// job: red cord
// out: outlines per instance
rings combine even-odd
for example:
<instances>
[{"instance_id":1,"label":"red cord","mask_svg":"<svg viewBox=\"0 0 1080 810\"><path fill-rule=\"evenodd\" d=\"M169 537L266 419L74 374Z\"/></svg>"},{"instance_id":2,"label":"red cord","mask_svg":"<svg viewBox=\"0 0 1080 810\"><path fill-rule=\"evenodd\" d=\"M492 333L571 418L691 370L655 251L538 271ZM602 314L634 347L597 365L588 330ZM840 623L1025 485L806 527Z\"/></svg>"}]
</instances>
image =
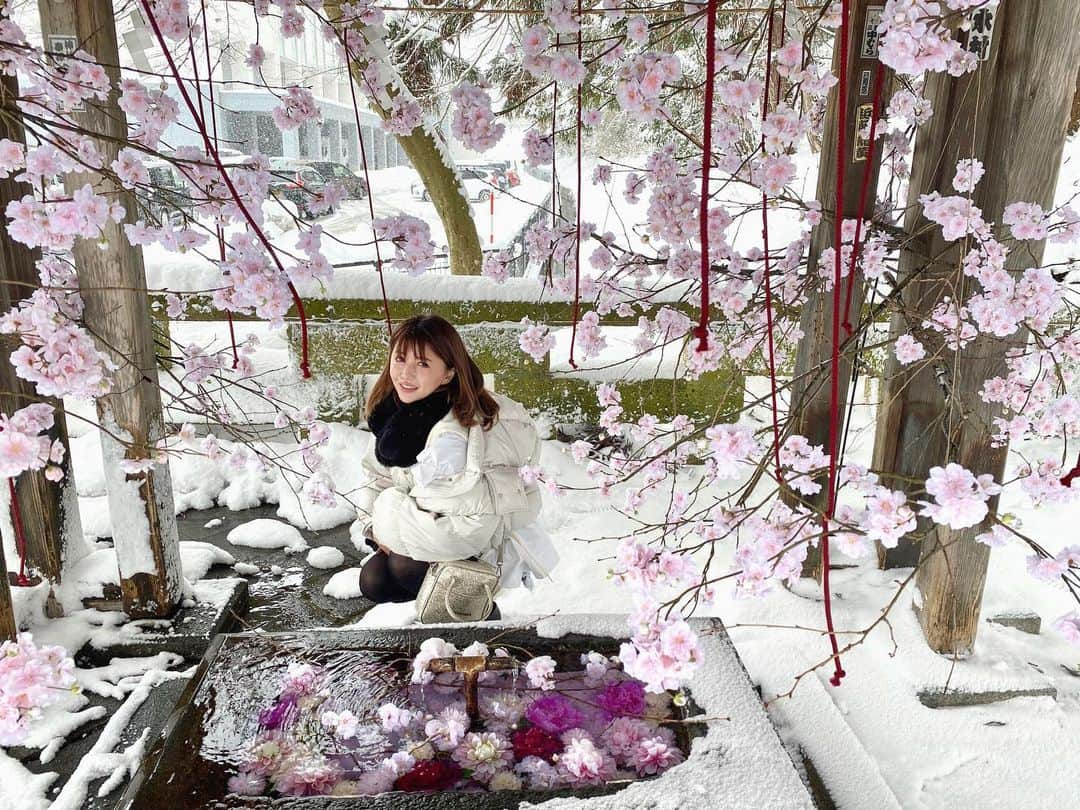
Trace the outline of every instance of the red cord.
<instances>
[{"instance_id":1,"label":"red cord","mask_svg":"<svg viewBox=\"0 0 1080 810\"><path fill-rule=\"evenodd\" d=\"M1061 485L1066 488L1070 487L1074 479L1080 476L1080 455L1078 455L1077 461L1074 467L1060 479Z\"/></svg>"},{"instance_id":2,"label":"red cord","mask_svg":"<svg viewBox=\"0 0 1080 810\"><path fill-rule=\"evenodd\" d=\"M869 149L861 184L852 252L846 287L846 296L843 319L843 326L848 336L852 335L853 329L850 320L850 310L852 301L856 263L861 249L860 237L865 210L868 188L875 156L876 134L885 69L883 63L879 61L876 68L874 82L872 114L869 133Z\"/></svg>"},{"instance_id":3,"label":"red cord","mask_svg":"<svg viewBox=\"0 0 1080 810\"><path fill-rule=\"evenodd\" d=\"M10 504L17 551L20 557L20 567L17 579L17 586L28 586L30 581L26 574L26 539L14 479L8 477Z\"/></svg>"},{"instance_id":4,"label":"red cord","mask_svg":"<svg viewBox=\"0 0 1080 810\"><path fill-rule=\"evenodd\" d=\"M207 84L213 140L216 149L219 143L213 82L212 73L213 67L210 53L208 31L206 19L206 4L204 0L201 4L200 12L203 35L204 52L207 68ZM226 314L229 330L230 342L233 358L232 368L236 369L239 365L239 361L234 322L232 312L227 310ZM219 221L215 227L217 240L219 248L219 260L225 262L225 245L223 229ZM194 54L194 48L189 30L189 52L191 53L193 70L196 80L196 87L198 87L198 79L197 64ZM202 92L199 97L200 116L205 120L202 105Z\"/></svg>"},{"instance_id":5,"label":"red cord","mask_svg":"<svg viewBox=\"0 0 1080 810\"><path fill-rule=\"evenodd\" d=\"M141 4L149 21L169 67L178 89L202 136L207 153L213 160L222 178L252 230L263 244L282 276L289 279L285 269L265 234L255 221L241 200L240 196L221 162L219 154L211 141L204 122L199 116L185 85L148 0L141 0ZM310 378L309 351L306 316L303 305L299 295L291 281L286 280L286 284L297 307L301 325L301 352L300 371L304 379Z\"/></svg>"},{"instance_id":6,"label":"red cord","mask_svg":"<svg viewBox=\"0 0 1080 810\"><path fill-rule=\"evenodd\" d=\"M782 484L783 480L779 452L780 436L778 410L778 389L775 362L775 351L773 331L773 315L771 285L771 273L769 249L768 208L768 194L762 190L762 229L764 252L764 291L766 310L766 329L770 378L774 460L776 480ZM761 120L763 125L767 115L774 48L774 14L770 6L769 15L766 72L761 114ZM760 146L761 156L765 156L765 136L763 130ZM779 101L779 80L777 84Z\"/></svg>"},{"instance_id":7,"label":"red cord","mask_svg":"<svg viewBox=\"0 0 1080 810\"><path fill-rule=\"evenodd\" d=\"M576 109L577 122L576 131L576 155L577 163L576 186L576 206L575 257L575 288L572 312L572 327L569 360L569 364L573 369L577 369L574 354L580 303L580 262L581 256L580 231L581 227L582 127L582 87L580 83L577 88ZM579 28L577 43L577 57L580 62L582 54L582 35ZM581 0L577 2L577 13L580 20L581 14Z\"/></svg>"},{"instance_id":8,"label":"red cord","mask_svg":"<svg viewBox=\"0 0 1080 810\"><path fill-rule=\"evenodd\" d=\"M717 0L708 0L707 7L706 48L706 76L703 124L703 148L700 209L699 214L699 238L701 250L701 308L699 324L695 330L695 335L698 339L697 351L703 352L708 350L708 324L710 302L709 277L710 259L709 254L708 221L709 181L712 159L711 138L715 69L715 31Z\"/></svg>"},{"instance_id":9,"label":"red cord","mask_svg":"<svg viewBox=\"0 0 1080 810\"><path fill-rule=\"evenodd\" d=\"M833 294L832 351L830 374L830 391L829 474L826 511L823 520L821 541L822 567L822 582L826 623L834 661L835 671L829 682L838 687L845 674L841 664L838 645L833 623L829 582L829 524L835 513L836 499L837 452L839 423L839 352L841 269L841 241L843 188L846 163L847 85L849 30L849 0L842 0L842 19L840 33L840 71L837 100L838 124L835 203L834 208L834 275Z\"/></svg>"}]
</instances>

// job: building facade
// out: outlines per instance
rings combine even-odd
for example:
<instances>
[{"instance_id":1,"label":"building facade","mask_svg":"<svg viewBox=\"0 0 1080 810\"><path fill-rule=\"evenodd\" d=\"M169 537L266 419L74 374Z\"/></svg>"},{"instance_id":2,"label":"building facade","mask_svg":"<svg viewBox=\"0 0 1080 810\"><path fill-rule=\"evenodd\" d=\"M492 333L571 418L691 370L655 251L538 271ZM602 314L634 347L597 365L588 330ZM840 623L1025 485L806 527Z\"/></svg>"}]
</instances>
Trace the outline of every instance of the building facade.
<instances>
[{"instance_id":1,"label":"building facade","mask_svg":"<svg viewBox=\"0 0 1080 810\"><path fill-rule=\"evenodd\" d=\"M361 167L360 141L362 137L369 169L378 169L406 164L408 160L395 137L382 128L380 118L368 110L364 94L356 91L358 114L353 105L349 73L332 44L326 41L310 16L303 36L284 39L275 20L262 20L256 28L249 6L216 3L208 5L207 27L213 53L222 54L213 71L219 145L244 153L341 162L355 170ZM308 122L295 130L283 131L275 125L270 112L280 103L270 88L283 88L296 84L310 88L322 113L322 122ZM130 16L122 38L134 66L151 71L154 48L140 13L135 11ZM166 131L164 139L170 146L201 145L201 136L193 128L193 120L181 102L181 119ZM265 51L265 60L259 72L245 64L250 45L257 40ZM191 68L182 69L185 76L192 76ZM203 82L204 104L208 95ZM200 63L203 79L206 64Z\"/></svg>"}]
</instances>

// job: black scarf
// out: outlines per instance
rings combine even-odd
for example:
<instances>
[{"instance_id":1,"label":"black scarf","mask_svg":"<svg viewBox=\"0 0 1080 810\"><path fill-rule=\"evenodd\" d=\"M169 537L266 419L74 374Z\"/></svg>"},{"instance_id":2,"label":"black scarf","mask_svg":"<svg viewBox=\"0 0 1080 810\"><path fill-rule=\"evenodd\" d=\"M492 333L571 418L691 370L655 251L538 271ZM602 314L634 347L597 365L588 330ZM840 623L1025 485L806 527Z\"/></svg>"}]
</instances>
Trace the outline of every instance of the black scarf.
<instances>
[{"instance_id":1,"label":"black scarf","mask_svg":"<svg viewBox=\"0 0 1080 810\"><path fill-rule=\"evenodd\" d=\"M378 461L386 467L407 467L416 463L418 454L424 449L430 431L451 409L448 390L442 389L434 392L423 399L410 403L401 403L394 390L373 409L368 419L368 425L375 437L375 454Z\"/></svg>"}]
</instances>

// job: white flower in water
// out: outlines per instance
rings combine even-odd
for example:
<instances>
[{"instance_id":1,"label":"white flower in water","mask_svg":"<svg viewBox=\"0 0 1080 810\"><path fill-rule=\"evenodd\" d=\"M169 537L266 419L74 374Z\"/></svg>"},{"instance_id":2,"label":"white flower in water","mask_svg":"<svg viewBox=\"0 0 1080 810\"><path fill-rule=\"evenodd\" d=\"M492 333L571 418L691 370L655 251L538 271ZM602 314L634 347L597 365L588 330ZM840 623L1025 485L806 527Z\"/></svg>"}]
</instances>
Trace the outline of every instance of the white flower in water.
<instances>
[{"instance_id":1,"label":"white flower in water","mask_svg":"<svg viewBox=\"0 0 1080 810\"><path fill-rule=\"evenodd\" d=\"M406 740L402 742L401 750L407 752L417 761L424 761L433 759L435 756L435 750L432 744L425 740Z\"/></svg>"},{"instance_id":2,"label":"white flower in water","mask_svg":"<svg viewBox=\"0 0 1080 810\"><path fill-rule=\"evenodd\" d=\"M338 717L336 727L336 734L341 739L350 739L355 737L358 729L359 719L351 712L347 710L341 713Z\"/></svg>"},{"instance_id":3,"label":"white flower in water","mask_svg":"<svg viewBox=\"0 0 1080 810\"><path fill-rule=\"evenodd\" d=\"M555 669L555 661L549 656L542 656L531 659L524 668L532 687L547 690L553 689L555 685L554 673Z\"/></svg>"},{"instance_id":4,"label":"white flower in water","mask_svg":"<svg viewBox=\"0 0 1080 810\"><path fill-rule=\"evenodd\" d=\"M475 641L464 649L460 654L464 656L482 656L486 657L490 654L489 649L486 645L479 641Z\"/></svg>"},{"instance_id":5,"label":"white flower in water","mask_svg":"<svg viewBox=\"0 0 1080 810\"><path fill-rule=\"evenodd\" d=\"M518 723L531 701L529 697L523 693L506 690L502 690L490 695L485 695L481 700L481 711L486 721L488 728L492 730L505 730Z\"/></svg>"},{"instance_id":6,"label":"white flower in water","mask_svg":"<svg viewBox=\"0 0 1080 810\"><path fill-rule=\"evenodd\" d=\"M496 773L491 779L488 785L489 789L493 791L510 790L520 790L522 787L522 779L510 771L504 770Z\"/></svg>"},{"instance_id":7,"label":"white flower in water","mask_svg":"<svg viewBox=\"0 0 1080 810\"><path fill-rule=\"evenodd\" d=\"M508 739L504 736L496 733L484 732L480 733L469 733L452 753L453 759L464 768L472 771L472 778L481 782L487 782L499 771L504 769L512 762L513 752Z\"/></svg>"},{"instance_id":8,"label":"white flower in water","mask_svg":"<svg viewBox=\"0 0 1080 810\"><path fill-rule=\"evenodd\" d=\"M469 728L469 719L467 713L457 706L449 706L436 717L427 722L424 730L425 736L429 739L441 750L451 750L459 744Z\"/></svg>"}]
</instances>

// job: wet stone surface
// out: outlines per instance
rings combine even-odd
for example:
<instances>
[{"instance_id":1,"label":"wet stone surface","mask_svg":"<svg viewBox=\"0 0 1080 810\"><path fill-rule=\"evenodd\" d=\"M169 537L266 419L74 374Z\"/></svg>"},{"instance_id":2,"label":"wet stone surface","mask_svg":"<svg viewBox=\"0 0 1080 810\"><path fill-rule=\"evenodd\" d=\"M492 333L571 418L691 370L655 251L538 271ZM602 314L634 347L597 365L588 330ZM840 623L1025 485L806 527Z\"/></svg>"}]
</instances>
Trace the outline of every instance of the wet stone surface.
<instances>
[{"instance_id":1,"label":"wet stone surface","mask_svg":"<svg viewBox=\"0 0 1080 810\"><path fill-rule=\"evenodd\" d=\"M366 598L338 599L323 595L323 588L335 573L345 568L358 567L364 556L351 543L347 524L321 531L300 530L310 546L331 546L344 553L345 561L341 566L331 569L317 569L307 564L306 552L287 554L281 549L260 549L231 545L226 539L228 532L240 524L260 518L277 519L275 504L237 512L221 509L186 512L176 518L181 539L211 543L229 552L237 561L259 566L261 572L249 576L248 611L241 620L239 629L260 629L270 633L316 627L337 627L358 621L373 605ZM231 566L215 566L206 574L209 579L239 576ZM204 526L213 519L220 519L222 524L209 528ZM275 566L282 570L279 575L270 570Z\"/></svg>"},{"instance_id":2,"label":"wet stone surface","mask_svg":"<svg viewBox=\"0 0 1080 810\"><path fill-rule=\"evenodd\" d=\"M156 739L117 807L132 808L155 806L301 808L317 810L328 808L361 808L431 810L510 808L559 796L594 796L617 792L628 783L616 782L594 787L537 791L403 793L396 791L375 796L279 798L229 796L226 782L236 771L242 746L257 730L258 707L274 702L285 667L291 661L304 660L323 668L336 685L335 695L358 708L362 717L395 695L408 683L409 662L422 641L434 634L432 628L411 627L218 636L182 695L161 739ZM532 628L484 629L510 649L554 657L562 670L570 670L583 651L592 649L609 655L618 651L617 639L570 634L558 639L539 638ZM439 627L438 635L461 648L477 638L477 626ZM690 737L704 733L701 726L687 725L675 729L682 750L689 751ZM700 712L691 699L683 711L688 715ZM383 757L381 742L371 752ZM368 756L363 746L354 752L359 756Z\"/></svg>"},{"instance_id":3,"label":"wet stone surface","mask_svg":"<svg viewBox=\"0 0 1080 810\"><path fill-rule=\"evenodd\" d=\"M317 569L307 564L306 553L287 554L281 549L258 549L231 545L225 538L231 528L258 518L278 519L276 504L236 512L223 508L186 512L176 517L180 540L206 542L228 551L237 561L259 566L257 574L241 575L232 566L216 565L204 577L209 580L244 579L222 615L199 607L180 613L176 628L156 638L149 634L132 642L101 650L83 649L77 658L80 667L100 666L117 657L151 656L163 651L177 652L186 658L177 670L198 664L214 632L230 630L296 631L319 627L337 627L358 621L373 605L363 598L341 600L323 595L323 587L338 570L359 566L363 556L352 546L347 524L321 531L300 530L311 547L332 546L344 553L344 564L334 569ZM50 795L55 796L74 772L80 761L93 746L109 719L122 703L117 700L88 693L89 706L104 706L106 714L73 732L49 763L40 763L38 750L11 748L7 752L34 773L55 772L59 774ZM177 678L154 687L121 736L115 751L122 751L148 729L146 746L151 749L176 707L189 680ZM104 778L91 782L84 807L88 810L113 810L122 795L122 787L101 798L95 795ZM208 528L205 524L218 519L220 524Z\"/></svg>"}]
</instances>

